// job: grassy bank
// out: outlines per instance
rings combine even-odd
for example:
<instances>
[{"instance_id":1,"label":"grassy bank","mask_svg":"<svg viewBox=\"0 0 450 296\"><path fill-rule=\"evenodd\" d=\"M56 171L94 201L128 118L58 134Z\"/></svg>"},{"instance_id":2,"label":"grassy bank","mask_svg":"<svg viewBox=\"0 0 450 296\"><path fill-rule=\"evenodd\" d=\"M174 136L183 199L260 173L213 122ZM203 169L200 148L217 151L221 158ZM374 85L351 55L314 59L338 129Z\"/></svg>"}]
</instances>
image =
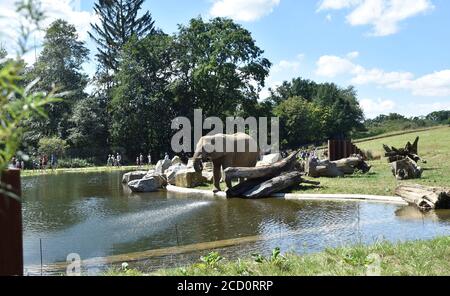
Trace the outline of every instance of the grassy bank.
<instances>
[{"instance_id":1,"label":"grassy bank","mask_svg":"<svg viewBox=\"0 0 450 296\"><path fill-rule=\"evenodd\" d=\"M135 166L123 166L119 167L101 166L103 167L98 167L76 168L59 168L54 170L50 169L42 170L25 170L21 172L21 177L35 176L46 175L66 173L80 173L103 172L123 171L144 170L148 170L151 168L148 166L141 167Z\"/></svg>"},{"instance_id":2,"label":"grassy bank","mask_svg":"<svg viewBox=\"0 0 450 296\"><path fill-rule=\"evenodd\" d=\"M274 250L272 256L264 257L257 255L252 258L248 258L229 261L225 258L221 258L219 254L212 253L202 258L198 263L182 268L160 270L149 275L176 276L197 276L204 275L208 276L227 275L295 276L300 275L312 276L319 275L331 275L336 276L353 275L365 275L369 273L375 275L417 275L421 276L428 275L450 275L450 237L441 237L433 240L396 243L382 242L369 246L360 245L344 248L328 249L320 253L301 256L288 253L283 255ZM122 271L117 269L108 271L105 275L144 275L144 273L133 269Z\"/></svg>"},{"instance_id":3,"label":"grassy bank","mask_svg":"<svg viewBox=\"0 0 450 296\"><path fill-rule=\"evenodd\" d=\"M343 178L323 178L313 179L322 182L319 188L308 187L302 188L296 192L321 193L340 193L361 194L392 195L396 186L402 182L416 183L431 186L450 186L450 127L441 127L443 128L434 129L370 140L358 143L357 146L362 149L369 150L375 155L384 156L384 151L381 145L385 144L389 146L402 147L409 141L413 142L416 136L420 136L419 145L419 156L428 163L418 163L424 170L423 174L421 179L405 181L397 181L393 176L391 172L390 166L383 156L380 160L368 161L372 167L370 173L350 175Z\"/></svg>"}]
</instances>

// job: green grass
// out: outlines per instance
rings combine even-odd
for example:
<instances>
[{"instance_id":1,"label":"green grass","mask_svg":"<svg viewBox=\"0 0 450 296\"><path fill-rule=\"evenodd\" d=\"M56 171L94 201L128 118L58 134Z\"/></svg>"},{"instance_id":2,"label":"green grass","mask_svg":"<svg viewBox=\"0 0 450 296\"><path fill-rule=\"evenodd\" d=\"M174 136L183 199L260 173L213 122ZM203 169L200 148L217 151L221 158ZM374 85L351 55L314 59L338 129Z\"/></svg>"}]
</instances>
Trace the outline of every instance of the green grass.
<instances>
[{"instance_id":1,"label":"green grass","mask_svg":"<svg viewBox=\"0 0 450 296\"><path fill-rule=\"evenodd\" d=\"M342 178L305 178L311 180L318 181L322 184L318 187L310 186L303 186L293 191L293 193L330 193L384 195L393 195L397 185L403 182L410 183L416 183L431 186L450 186L450 127L446 126L413 132L409 131L405 134L387 134L383 136L377 136L376 139L359 140L357 145L360 149L369 150L375 155L384 155L383 144L400 148L405 146L408 141L413 142L416 136L420 136L419 145L419 155L428 163L418 163L424 170L423 174L421 179L410 180L406 181L397 181L391 172L391 168L385 157L381 157L381 160L368 161L372 167L369 173L365 174L357 173L353 175L348 175ZM212 185L205 185L197 188L208 190L212 190ZM226 187L223 182L221 185L223 191Z\"/></svg>"},{"instance_id":2,"label":"green grass","mask_svg":"<svg viewBox=\"0 0 450 296\"><path fill-rule=\"evenodd\" d=\"M401 183L414 183L431 186L450 186L450 127L443 127L441 128L375 139L358 143L357 146L361 149L366 150L370 150L376 155L384 155L383 144L396 147L404 147L408 141L413 142L416 136L420 136L418 152L422 159L427 161L427 163L418 163L424 170L422 178L413 180L401 181L397 181L394 177L391 172L390 166L384 156L380 160L368 161L372 167L368 174L357 174L346 176L342 178L318 178L313 180L322 182L319 188L309 187L305 187L295 192L320 193L338 193L361 194L386 195L393 195L397 185Z\"/></svg>"},{"instance_id":3,"label":"green grass","mask_svg":"<svg viewBox=\"0 0 450 296\"><path fill-rule=\"evenodd\" d=\"M59 168L54 170L50 169L42 170L25 170L21 172L21 176L24 177L32 176L49 175L67 173L80 173L103 172L123 171L144 170L148 170L152 167L146 166L142 167L134 166L127 166L115 167L103 166L101 167L97 167L75 168Z\"/></svg>"},{"instance_id":4,"label":"green grass","mask_svg":"<svg viewBox=\"0 0 450 296\"><path fill-rule=\"evenodd\" d=\"M379 242L370 246L358 245L344 248L326 249L324 252L301 256L290 253L282 254L275 250L271 256L265 257L257 255L252 258L230 260L220 258L220 254L214 253L205 256L197 263L181 268L165 269L150 273L150 275L165 276L225 276L229 275L256 276L312 276L321 275L344 276L348 275L353 276L366 275L370 272L375 275L387 275L391 276L404 275L413 276L450 275L450 237L442 237L427 241L404 242L395 244L387 242ZM147 275L142 272L134 269L130 270L111 269L105 275Z\"/></svg>"}]
</instances>

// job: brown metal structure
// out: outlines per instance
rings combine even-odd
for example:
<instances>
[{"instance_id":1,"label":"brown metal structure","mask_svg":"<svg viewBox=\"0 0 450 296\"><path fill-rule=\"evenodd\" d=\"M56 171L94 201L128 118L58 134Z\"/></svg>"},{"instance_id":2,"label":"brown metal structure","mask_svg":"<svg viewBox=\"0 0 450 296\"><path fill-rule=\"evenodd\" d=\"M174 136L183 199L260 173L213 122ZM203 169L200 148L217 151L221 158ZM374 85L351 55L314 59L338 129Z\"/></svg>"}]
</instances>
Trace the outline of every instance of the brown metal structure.
<instances>
[{"instance_id":1,"label":"brown metal structure","mask_svg":"<svg viewBox=\"0 0 450 296\"><path fill-rule=\"evenodd\" d=\"M352 143L351 140L329 140L328 143L328 156L330 161L334 161L349 157L354 154L360 154L361 156L361 150Z\"/></svg>"},{"instance_id":2,"label":"brown metal structure","mask_svg":"<svg viewBox=\"0 0 450 296\"><path fill-rule=\"evenodd\" d=\"M7 275L23 275L23 253L22 230L22 220L21 203L15 199L0 192L0 276ZM16 196L21 197L20 170L12 169L2 173L1 178L2 184L7 186L7 190L13 192ZM5 186L2 187L4 191Z\"/></svg>"}]
</instances>

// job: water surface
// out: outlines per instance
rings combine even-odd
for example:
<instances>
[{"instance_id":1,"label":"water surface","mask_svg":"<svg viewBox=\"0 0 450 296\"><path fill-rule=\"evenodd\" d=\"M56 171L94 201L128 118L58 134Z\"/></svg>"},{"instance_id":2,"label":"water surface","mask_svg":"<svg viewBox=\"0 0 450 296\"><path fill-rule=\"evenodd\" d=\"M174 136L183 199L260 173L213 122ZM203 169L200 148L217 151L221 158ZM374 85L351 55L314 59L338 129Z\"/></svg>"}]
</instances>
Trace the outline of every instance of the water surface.
<instances>
[{"instance_id":1,"label":"water surface","mask_svg":"<svg viewBox=\"0 0 450 296\"><path fill-rule=\"evenodd\" d=\"M277 199L247 200L235 199L206 199L195 196L186 197L163 192L144 194L134 194L121 184L122 172L104 173L71 173L47 176L27 177L22 179L23 194L24 258L26 266L40 264L40 243L42 243L43 264L65 261L68 254L77 253L84 259L184 245L258 235L269 238L221 250L228 257L235 257L255 252L266 253L278 245L284 251L295 251L301 253L319 251L325 248L356 243L372 243L377 240L397 241L432 238L437 236L450 234L450 211L437 211L424 214L412 207L387 204L360 202L334 202L288 201ZM183 264L183 259L174 258L177 264ZM189 259L195 258L206 252L200 252Z\"/></svg>"}]
</instances>

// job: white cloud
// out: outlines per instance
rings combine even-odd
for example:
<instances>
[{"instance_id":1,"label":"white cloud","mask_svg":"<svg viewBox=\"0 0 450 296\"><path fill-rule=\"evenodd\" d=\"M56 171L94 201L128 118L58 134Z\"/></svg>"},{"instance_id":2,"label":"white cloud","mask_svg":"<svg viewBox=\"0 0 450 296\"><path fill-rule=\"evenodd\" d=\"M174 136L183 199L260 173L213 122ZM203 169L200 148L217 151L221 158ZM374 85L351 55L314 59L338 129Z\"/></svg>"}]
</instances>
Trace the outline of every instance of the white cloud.
<instances>
[{"instance_id":1,"label":"white cloud","mask_svg":"<svg viewBox=\"0 0 450 296\"><path fill-rule=\"evenodd\" d=\"M362 109L363 109L366 116L366 117L371 118L375 117L380 114L389 113L393 110L396 106L395 102L391 100L385 100L379 99L375 100L367 99L363 99L361 100L360 101L360 105Z\"/></svg>"},{"instance_id":2,"label":"white cloud","mask_svg":"<svg viewBox=\"0 0 450 296\"><path fill-rule=\"evenodd\" d=\"M395 71L389 72L376 68L368 69L351 61L349 58L355 55L351 53L345 58L337 56L327 55L320 57L316 64L317 67L315 73L320 76L331 78L341 75L350 76L350 83L357 85L373 84L393 89L402 89L410 91L413 95L418 96L440 97L450 96L450 70L444 70L425 75L417 78L413 73L404 71Z\"/></svg>"},{"instance_id":3,"label":"white cloud","mask_svg":"<svg viewBox=\"0 0 450 296\"><path fill-rule=\"evenodd\" d=\"M262 99L266 98L270 95L269 88L274 88L277 86L281 85L283 81L288 81L295 77L300 76L301 66L304 59L304 55L299 53L296 57L290 60L282 60L272 66L269 76L266 80L266 87L260 92L260 96Z\"/></svg>"},{"instance_id":4,"label":"white cloud","mask_svg":"<svg viewBox=\"0 0 450 296\"><path fill-rule=\"evenodd\" d=\"M96 15L92 12L82 11L80 8L80 0L41 0L41 7L45 14L46 18L41 25L44 28L48 27L51 23L57 19L63 19L75 26L79 35L80 39L86 41L88 38L88 30L90 30L90 23L98 21ZM17 49L15 43L19 36L19 32L18 29L23 19L16 11L15 6L15 1L0 0L0 7L2 7L0 14L0 26L2 29L2 35L0 35L0 41L6 44L9 54L13 55ZM33 46L35 41L37 45L41 44L44 34L43 32L38 32L33 35L29 41ZM34 53L25 56L26 59L34 59Z\"/></svg>"},{"instance_id":5,"label":"white cloud","mask_svg":"<svg viewBox=\"0 0 450 296\"><path fill-rule=\"evenodd\" d=\"M413 95L420 96L433 96L437 97L442 96L450 96L450 70L442 70L444 71L433 72L435 73L425 75L416 79L404 79L390 85L391 88L398 89L408 89L412 91Z\"/></svg>"},{"instance_id":6,"label":"white cloud","mask_svg":"<svg viewBox=\"0 0 450 296\"><path fill-rule=\"evenodd\" d=\"M337 10L350 7L361 2L358 0L323 0L320 5L318 11L324 10L328 10L332 9L333 10Z\"/></svg>"},{"instance_id":7,"label":"white cloud","mask_svg":"<svg viewBox=\"0 0 450 296\"><path fill-rule=\"evenodd\" d=\"M240 21L244 21L248 22L257 20L271 13L275 7L279 5L280 1L281 0L215 0L209 12L213 17L229 17L235 20Z\"/></svg>"},{"instance_id":8,"label":"white cloud","mask_svg":"<svg viewBox=\"0 0 450 296\"><path fill-rule=\"evenodd\" d=\"M317 62L317 66L316 73L317 75L326 77L331 78L344 74L349 73L353 73L358 70L357 65L353 64L350 60L336 56L328 55L324 55L326 56L321 56Z\"/></svg>"},{"instance_id":9,"label":"white cloud","mask_svg":"<svg viewBox=\"0 0 450 296\"><path fill-rule=\"evenodd\" d=\"M351 8L352 10L346 17L347 21L353 26L370 25L373 27L372 35L377 36L385 36L394 34L399 31L399 23L407 19L432 10L434 7L431 0L323 0L320 5L318 11L327 10L338 10L346 8Z\"/></svg>"},{"instance_id":10,"label":"white cloud","mask_svg":"<svg viewBox=\"0 0 450 296\"><path fill-rule=\"evenodd\" d=\"M358 51L355 51L348 53L347 56L348 59L355 59L359 57L359 53Z\"/></svg>"}]
</instances>

